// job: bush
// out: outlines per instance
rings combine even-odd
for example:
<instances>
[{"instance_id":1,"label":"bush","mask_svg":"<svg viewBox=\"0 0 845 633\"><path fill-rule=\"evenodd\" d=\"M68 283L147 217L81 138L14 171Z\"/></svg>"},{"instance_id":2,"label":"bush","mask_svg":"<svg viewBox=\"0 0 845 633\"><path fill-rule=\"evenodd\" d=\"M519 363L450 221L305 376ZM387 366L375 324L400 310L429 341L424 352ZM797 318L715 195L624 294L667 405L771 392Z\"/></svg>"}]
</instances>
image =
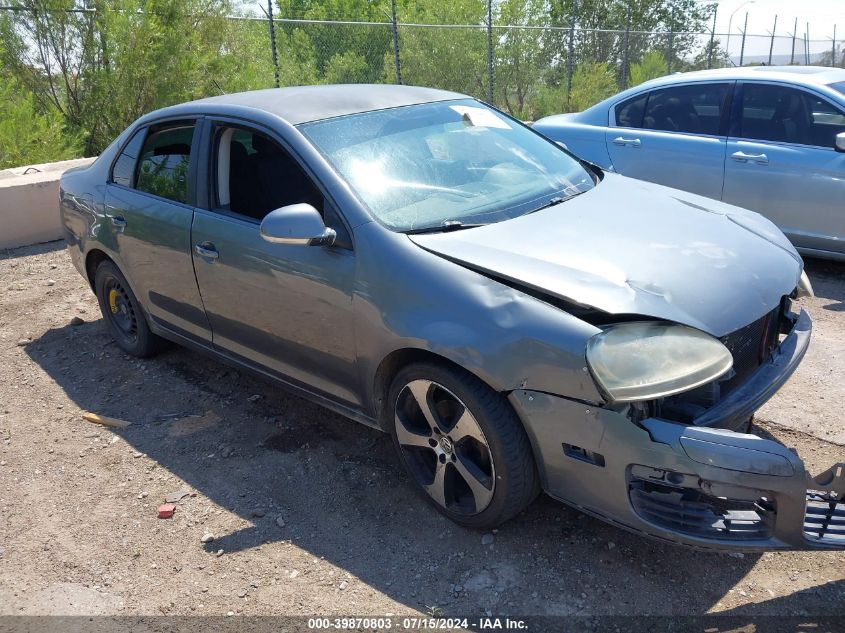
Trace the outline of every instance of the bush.
<instances>
[{"instance_id":1,"label":"bush","mask_svg":"<svg viewBox=\"0 0 845 633\"><path fill-rule=\"evenodd\" d=\"M668 74L668 65L664 56L660 51L652 51L644 55L639 63L632 64L630 68L630 86L632 87L649 80L664 76Z\"/></svg>"},{"instance_id":2,"label":"bush","mask_svg":"<svg viewBox=\"0 0 845 633\"><path fill-rule=\"evenodd\" d=\"M0 78L0 169L74 158L82 155L81 146L79 138L69 135L64 128L64 119L58 111L51 109L44 113L38 109L34 95L26 90L13 78Z\"/></svg>"},{"instance_id":3,"label":"bush","mask_svg":"<svg viewBox=\"0 0 845 633\"><path fill-rule=\"evenodd\" d=\"M618 90L615 74L607 63L594 63L590 62L579 65L573 74L572 87L568 109L571 113L581 111L615 94Z\"/></svg>"}]
</instances>

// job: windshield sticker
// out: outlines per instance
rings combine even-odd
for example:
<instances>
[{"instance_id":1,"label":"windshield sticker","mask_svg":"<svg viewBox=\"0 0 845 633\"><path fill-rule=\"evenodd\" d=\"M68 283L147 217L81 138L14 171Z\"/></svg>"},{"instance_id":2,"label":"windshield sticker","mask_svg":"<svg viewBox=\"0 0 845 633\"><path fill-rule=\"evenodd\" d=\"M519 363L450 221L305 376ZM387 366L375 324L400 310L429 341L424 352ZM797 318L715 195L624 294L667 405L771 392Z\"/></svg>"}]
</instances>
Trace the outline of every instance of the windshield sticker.
<instances>
[{"instance_id":1,"label":"windshield sticker","mask_svg":"<svg viewBox=\"0 0 845 633\"><path fill-rule=\"evenodd\" d=\"M483 108L459 105L451 105L450 108L462 115L464 121L469 124L476 127L481 127L507 129L511 129L507 122L500 118L493 112Z\"/></svg>"}]
</instances>

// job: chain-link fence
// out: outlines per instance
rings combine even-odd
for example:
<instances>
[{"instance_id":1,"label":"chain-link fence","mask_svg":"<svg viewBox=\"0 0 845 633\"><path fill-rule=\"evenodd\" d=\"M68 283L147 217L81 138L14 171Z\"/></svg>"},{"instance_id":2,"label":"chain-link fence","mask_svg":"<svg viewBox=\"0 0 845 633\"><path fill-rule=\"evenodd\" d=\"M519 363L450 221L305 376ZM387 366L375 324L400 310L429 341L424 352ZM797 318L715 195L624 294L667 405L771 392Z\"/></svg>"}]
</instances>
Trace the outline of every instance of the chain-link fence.
<instances>
[{"instance_id":1,"label":"chain-link fence","mask_svg":"<svg viewBox=\"0 0 845 633\"><path fill-rule=\"evenodd\" d=\"M845 32L842 39L812 39L797 35L767 35L590 29L548 26L409 24L398 22L344 22L277 18L275 24L281 85L344 82L383 82L425 85L462 92L490 101L520 116L534 116L552 110L578 109L592 98L671 72L745 65L820 65L845 67Z\"/></svg>"},{"instance_id":2,"label":"chain-link fence","mask_svg":"<svg viewBox=\"0 0 845 633\"><path fill-rule=\"evenodd\" d=\"M384 21L359 21L296 19L285 16L216 16L232 26L218 46L219 60L194 64L206 74L192 80L190 96L268 87L328 83L405 83L447 89L485 99L519 117L530 119L556 112L580 110L624 88L673 72L732 66L766 64L807 64L845 67L845 27L838 38L834 26L829 36L808 36L809 25L790 24L788 29L774 21L769 35L746 34L734 27L731 33L655 31L587 28L547 24L548 16L530 14L530 25L487 24L491 17L476 24L429 24L401 22L393 2L392 12L384 11ZM139 112L169 100L158 88L136 103ZM210 17L187 15L189 28L200 30ZM103 69L115 61L94 56ZM95 74L65 72L72 80ZM40 60L33 58L21 66L37 68ZM34 30L20 39L24 44L40 31ZM73 10L93 17L96 9ZM35 20L39 14L32 9L26 15ZM80 56L83 61L95 53L87 52ZM226 73L214 72L228 64ZM222 30L212 25L210 33Z\"/></svg>"}]
</instances>

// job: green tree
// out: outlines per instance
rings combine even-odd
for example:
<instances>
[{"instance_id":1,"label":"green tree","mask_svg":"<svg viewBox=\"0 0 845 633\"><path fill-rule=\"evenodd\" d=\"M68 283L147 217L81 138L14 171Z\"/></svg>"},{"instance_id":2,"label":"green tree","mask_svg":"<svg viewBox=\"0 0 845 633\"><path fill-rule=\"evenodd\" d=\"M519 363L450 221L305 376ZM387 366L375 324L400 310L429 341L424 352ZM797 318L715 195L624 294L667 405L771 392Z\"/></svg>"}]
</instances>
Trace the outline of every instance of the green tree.
<instances>
[{"instance_id":1,"label":"green tree","mask_svg":"<svg viewBox=\"0 0 845 633\"><path fill-rule=\"evenodd\" d=\"M578 66L573 75L571 95L568 106L569 111L581 111L616 93L618 89L614 72L607 63L586 62Z\"/></svg>"},{"instance_id":2,"label":"green tree","mask_svg":"<svg viewBox=\"0 0 845 633\"><path fill-rule=\"evenodd\" d=\"M293 24L280 22L277 27L281 37L290 41L294 33L300 33L299 42L308 41L316 74L316 82L327 83L333 82L336 77L342 76L358 82L379 82L384 80L383 58L386 52L392 49L392 30L387 26L363 24ZM385 11L385 4L363 0L277 0L280 18L373 22L383 22L390 16ZM293 77L290 85L298 85L306 82Z\"/></svg>"},{"instance_id":3,"label":"green tree","mask_svg":"<svg viewBox=\"0 0 845 633\"><path fill-rule=\"evenodd\" d=\"M52 108L44 108L36 99L35 95L19 82L5 69L5 63L0 69L0 169L73 158L81 156L80 140L65 130L63 117ZM10 25L6 19L0 22L0 60L4 60L6 53L6 43L10 41Z\"/></svg>"},{"instance_id":4,"label":"green tree","mask_svg":"<svg viewBox=\"0 0 845 633\"><path fill-rule=\"evenodd\" d=\"M635 86L649 80L664 76L668 73L668 66L664 56L660 51L650 51L644 55L640 62L632 64L630 68L630 75L629 86Z\"/></svg>"},{"instance_id":5,"label":"green tree","mask_svg":"<svg viewBox=\"0 0 845 633\"><path fill-rule=\"evenodd\" d=\"M523 118L532 118L532 113L528 101L535 96L549 62L549 54L544 45L543 38L543 30L536 28L542 25L545 20L545 0L503 0L498 6L498 12L494 24L519 25L525 28L510 28L496 29L494 35L495 66L494 75L495 99L512 115Z\"/></svg>"},{"instance_id":6,"label":"green tree","mask_svg":"<svg viewBox=\"0 0 845 633\"><path fill-rule=\"evenodd\" d=\"M229 0L89 0L84 5L73 0L17 0L22 10L11 13L7 38L11 44L5 56L5 64L22 84L34 94L38 103L59 111L70 131L83 135L86 155L99 153L122 129L141 114L170 104L227 91L272 86L273 73L266 27L225 18L236 10ZM294 57L283 57L289 67Z\"/></svg>"},{"instance_id":7,"label":"green tree","mask_svg":"<svg viewBox=\"0 0 845 633\"><path fill-rule=\"evenodd\" d=\"M446 1L408 0L400 6L400 21L428 25L468 25L463 28L449 28L421 26L410 26L400 27L401 63L403 82L409 84L429 86L466 93L487 99L487 34L483 23L486 18L486 0L452 0ZM392 50L384 56L385 77L394 77Z\"/></svg>"}]
</instances>

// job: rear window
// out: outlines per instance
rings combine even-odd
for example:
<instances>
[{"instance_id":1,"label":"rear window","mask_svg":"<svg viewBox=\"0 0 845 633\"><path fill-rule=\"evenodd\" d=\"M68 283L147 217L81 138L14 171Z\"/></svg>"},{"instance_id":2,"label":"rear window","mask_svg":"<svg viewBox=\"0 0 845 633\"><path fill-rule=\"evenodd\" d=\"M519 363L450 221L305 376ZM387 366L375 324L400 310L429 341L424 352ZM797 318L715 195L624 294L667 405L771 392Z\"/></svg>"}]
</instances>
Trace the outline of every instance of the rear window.
<instances>
[{"instance_id":1,"label":"rear window","mask_svg":"<svg viewBox=\"0 0 845 633\"><path fill-rule=\"evenodd\" d=\"M689 85L660 88L633 97L617 105L615 109L617 127L639 128L662 131L716 136L720 134L721 122L730 85L723 83L698 83Z\"/></svg>"},{"instance_id":2,"label":"rear window","mask_svg":"<svg viewBox=\"0 0 845 633\"><path fill-rule=\"evenodd\" d=\"M146 132L146 130L142 129L135 133L132 139L127 143L122 152L114 164L112 171L112 182L121 185L132 188L135 186L135 170L137 161Z\"/></svg>"},{"instance_id":3,"label":"rear window","mask_svg":"<svg viewBox=\"0 0 845 633\"><path fill-rule=\"evenodd\" d=\"M194 128L193 125L179 125L172 127L151 131L145 140L136 177L136 189L178 202L183 203L187 202L187 175L190 157L190 152Z\"/></svg>"},{"instance_id":4,"label":"rear window","mask_svg":"<svg viewBox=\"0 0 845 633\"><path fill-rule=\"evenodd\" d=\"M616 125L622 127L641 128L646 104L648 97L648 93L644 93L618 104L615 111L616 115Z\"/></svg>"},{"instance_id":5,"label":"rear window","mask_svg":"<svg viewBox=\"0 0 845 633\"><path fill-rule=\"evenodd\" d=\"M845 95L845 81L841 82L839 82L831 84L829 86L838 92L844 95Z\"/></svg>"},{"instance_id":6,"label":"rear window","mask_svg":"<svg viewBox=\"0 0 845 633\"><path fill-rule=\"evenodd\" d=\"M728 91L728 84L702 84L701 83L655 90L650 93L643 120L644 129L708 135L719 135L722 114Z\"/></svg>"}]
</instances>

